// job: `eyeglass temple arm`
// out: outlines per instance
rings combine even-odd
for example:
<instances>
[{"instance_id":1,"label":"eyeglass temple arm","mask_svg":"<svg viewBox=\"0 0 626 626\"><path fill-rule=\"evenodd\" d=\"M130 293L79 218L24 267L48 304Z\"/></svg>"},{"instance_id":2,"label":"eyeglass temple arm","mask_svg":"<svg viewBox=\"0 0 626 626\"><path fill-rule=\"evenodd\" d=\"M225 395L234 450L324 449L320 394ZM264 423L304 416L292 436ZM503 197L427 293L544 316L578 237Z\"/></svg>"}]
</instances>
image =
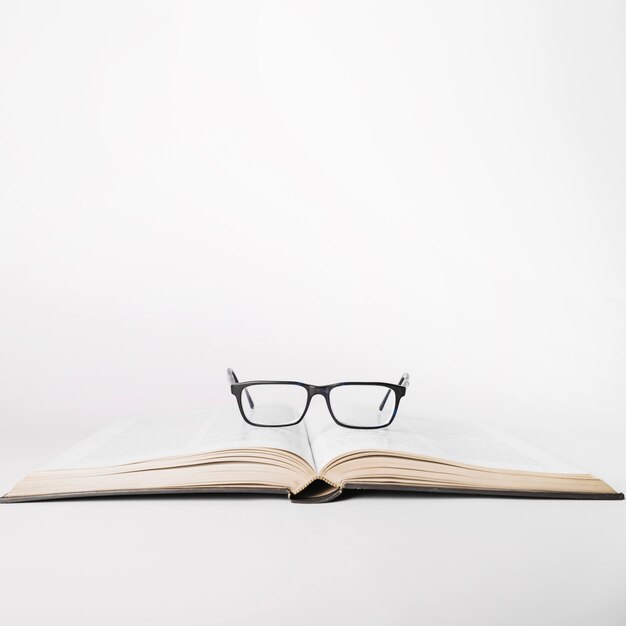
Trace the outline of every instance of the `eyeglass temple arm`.
<instances>
[{"instance_id":1,"label":"eyeglass temple arm","mask_svg":"<svg viewBox=\"0 0 626 626\"><path fill-rule=\"evenodd\" d=\"M398 384L407 388L409 384L409 374L405 372L402 376ZM391 392L390 388L386 393L378 409L380 411L382 411Z\"/></svg>"},{"instance_id":2,"label":"eyeglass temple arm","mask_svg":"<svg viewBox=\"0 0 626 626\"><path fill-rule=\"evenodd\" d=\"M239 381L233 369L231 368L227 368L227 373L230 384L239 383ZM246 397L251 409L254 409L254 403L247 389L244 389L244 394Z\"/></svg>"}]
</instances>

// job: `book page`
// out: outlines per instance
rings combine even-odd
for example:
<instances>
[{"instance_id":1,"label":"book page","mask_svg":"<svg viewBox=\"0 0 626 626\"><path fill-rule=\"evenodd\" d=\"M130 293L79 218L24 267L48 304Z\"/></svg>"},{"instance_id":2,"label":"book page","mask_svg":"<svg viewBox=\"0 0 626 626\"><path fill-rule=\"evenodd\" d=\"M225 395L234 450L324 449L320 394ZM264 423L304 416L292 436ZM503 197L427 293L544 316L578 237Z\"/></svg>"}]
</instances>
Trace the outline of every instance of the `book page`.
<instances>
[{"instance_id":1,"label":"book page","mask_svg":"<svg viewBox=\"0 0 626 626\"><path fill-rule=\"evenodd\" d=\"M301 457L314 468L314 463L308 441L306 429L303 424L281 428L261 428L248 425L242 418L237 408L233 406L170 417L130 419L118 422L100 431L72 448L45 466L44 470L111 466L166 457L198 454L228 449L257 448L274 448L289 451Z\"/></svg>"},{"instance_id":2,"label":"book page","mask_svg":"<svg viewBox=\"0 0 626 626\"><path fill-rule=\"evenodd\" d=\"M459 422L430 419L408 415L398 415L391 426L382 429L364 430L344 428L336 425L329 416L316 408L315 412L307 415L307 426L316 467L318 471L335 458L346 453L362 450L374 450L400 452L417 456L441 459L469 465L500 469L554 473L584 474L585 472L534 447L514 437L490 427Z\"/></svg>"}]
</instances>

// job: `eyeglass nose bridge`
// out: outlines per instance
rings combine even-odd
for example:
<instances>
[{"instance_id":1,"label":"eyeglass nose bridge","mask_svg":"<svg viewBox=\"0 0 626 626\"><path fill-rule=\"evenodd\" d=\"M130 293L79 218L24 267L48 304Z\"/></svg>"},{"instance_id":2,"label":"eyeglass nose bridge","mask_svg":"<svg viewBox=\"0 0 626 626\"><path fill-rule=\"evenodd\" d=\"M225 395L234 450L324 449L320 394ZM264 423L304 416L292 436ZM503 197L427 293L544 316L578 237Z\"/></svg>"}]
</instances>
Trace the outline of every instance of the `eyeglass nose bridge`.
<instances>
[{"instance_id":1,"label":"eyeglass nose bridge","mask_svg":"<svg viewBox=\"0 0 626 626\"><path fill-rule=\"evenodd\" d=\"M309 399L311 399L317 395L322 395L327 400L329 395L330 390L330 386L325 386L307 385L307 389L309 394Z\"/></svg>"},{"instance_id":2,"label":"eyeglass nose bridge","mask_svg":"<svg viewBox=\"0 0 626 626\"><path fill-rule=\"evenodd\" d=\"M305 384L308 393L307 404L302 419L307 414L312 403L314 396L322 396L324 402L333 420L336 421L330 404L330 392L333 386L334 385L320 386Z\"/></svg>"}]
</instances>

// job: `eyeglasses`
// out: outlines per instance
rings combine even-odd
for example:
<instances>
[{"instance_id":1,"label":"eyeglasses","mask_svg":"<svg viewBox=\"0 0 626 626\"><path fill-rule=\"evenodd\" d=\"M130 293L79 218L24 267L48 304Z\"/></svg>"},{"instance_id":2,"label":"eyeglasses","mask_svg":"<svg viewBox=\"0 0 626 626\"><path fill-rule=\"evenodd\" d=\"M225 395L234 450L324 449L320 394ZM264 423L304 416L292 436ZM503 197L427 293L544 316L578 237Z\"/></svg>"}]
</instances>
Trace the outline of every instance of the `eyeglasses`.
<instances>
[{"instance_id":1,"label":"eyeglasses","mask_svg":"<svg viewBox=\"0 0 626 626\"><path fill-rule=\"evenodd\" d=\"M317 386L295 381L278 381L260 380L240 382L230 367L227 371L232 393L235 397L243 419L251 425L263 427L280 427L298 424L306 414L313 396L322 395L332 418L338 425L349 428L364 429L383 428L390 425L396 416L400 401L405 394L409 383L409 375L404 372L398 384L379 382L343 382L322 386Z\"/></svg>"}]
</instances>

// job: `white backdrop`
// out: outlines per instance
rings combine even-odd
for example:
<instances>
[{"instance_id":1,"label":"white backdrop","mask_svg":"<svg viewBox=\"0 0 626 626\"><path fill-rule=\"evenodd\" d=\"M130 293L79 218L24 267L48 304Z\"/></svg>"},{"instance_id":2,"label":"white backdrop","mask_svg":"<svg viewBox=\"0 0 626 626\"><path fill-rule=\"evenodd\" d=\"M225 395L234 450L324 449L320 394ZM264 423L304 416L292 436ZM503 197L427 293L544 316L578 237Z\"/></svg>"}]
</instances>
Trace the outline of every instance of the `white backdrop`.
<instances>
[{"instance_id":1,"label":"white backdrop","mask_svg":"<svg viewBox=\"0 0 626 626\"><path fill-rule=\"evenodd\" d=\"M0 492L80 438L115 418L177 413L231 401L224 370L232 365L243 378L293 378L319 384L350 379L397 380L404 369L412 373L402 417L481 419L520 435L626 490L624 451L626 396L626 3L617 1L369 2L32 1L0 0ZM626 571L626 504L618 502L412 497L378 494L307 507L268 498L220 497L98 499L1 506L0 622L13 625L238 624L318 626L322 623L517 626L623 626Z\"/></svg>"},{"instance_id":2,"label":"white backdrop","mask_svg":"<svg viewBox=\"0 0 626 626\"><path fill-rule=\"evenodd\" d=\"M0 3L0 381L0 425L6 429L72 428L87 432L116 417L185 411L229 400L224 368L234 366L242 378L293 378L319 384L350 379L394 380L406 369L414 381L405 400L405 414L492 420L506 427L524 422L558 429L592 420L599 428L619 425L625 413L626 221L626 4L619 2L431 2L57 2Z\"/></svg>"}]
</instances>

